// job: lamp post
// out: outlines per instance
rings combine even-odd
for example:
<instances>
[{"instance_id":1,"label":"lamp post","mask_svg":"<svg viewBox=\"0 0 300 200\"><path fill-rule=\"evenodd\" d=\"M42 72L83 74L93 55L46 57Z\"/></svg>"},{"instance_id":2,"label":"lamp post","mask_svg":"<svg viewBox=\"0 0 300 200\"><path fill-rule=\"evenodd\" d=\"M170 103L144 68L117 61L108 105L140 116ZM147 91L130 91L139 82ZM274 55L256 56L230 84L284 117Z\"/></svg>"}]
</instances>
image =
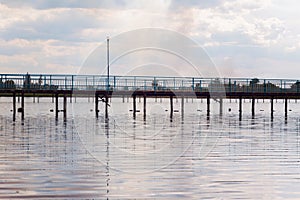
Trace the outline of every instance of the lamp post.
<instances>
[{"instance_id":1,"label":"lamp post","mask_svg":"<svg viewBox=\"0 0 300 200\"><path fill-rule=\"evenodd\" d=\"M109 91L109 79L110 77L109 78L110 74L109 76L110 72L109 59L109 36L107 36L107 91Z\"/></svg>"}]
</instances>

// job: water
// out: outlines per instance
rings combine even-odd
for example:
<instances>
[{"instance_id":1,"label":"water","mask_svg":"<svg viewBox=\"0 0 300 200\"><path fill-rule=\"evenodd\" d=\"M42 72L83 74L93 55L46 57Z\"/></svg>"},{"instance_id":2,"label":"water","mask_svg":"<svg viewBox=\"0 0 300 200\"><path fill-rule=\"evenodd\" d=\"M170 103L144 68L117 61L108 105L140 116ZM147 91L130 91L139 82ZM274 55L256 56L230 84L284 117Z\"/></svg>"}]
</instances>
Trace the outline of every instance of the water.
<instances>
[{"instance_id":1,"label":"water","mask_svg":"<svg viewBox=\"0 0 300 200\"><path fill-rule=\"evenodd\" d=\"M133 104L126 99L124 104L121 99L112 101L109 121L103 119L102 106L99 119L95 119L92 100L88 103L86 99L77 99L76 103L69 104L68 118L64 123L61 113L58 122L54 117L54 113L49 112L54 106L50 99L40 99L40 103L32 103L32 99L26 99L24 123L18 114L16 122L12 122L11 99L0 97L0 198L5 199L45 198L80 199L94 198L99 199L201 199L300 199L300 133L299 105L292 100L289 104L289 120L284 120L284 105L281 99L274 106L274 121L270 119L270 104L262 101L256 103L256 119L251 118L251 104L247 100L243 105L243 121L238 121L238 104L233 100L224 102L224 116L218 116L218 104L213 102L211 118L207 119L205 101L189 99L185 106L185 114L181 116L180 101L174 104L175 113L171 121L168 110L169 106L168 100L148 100L146 121L144 121L142 103L138 101L137 109L141 111L134 120L130 111Z\"/></svg>"}]
</instances>

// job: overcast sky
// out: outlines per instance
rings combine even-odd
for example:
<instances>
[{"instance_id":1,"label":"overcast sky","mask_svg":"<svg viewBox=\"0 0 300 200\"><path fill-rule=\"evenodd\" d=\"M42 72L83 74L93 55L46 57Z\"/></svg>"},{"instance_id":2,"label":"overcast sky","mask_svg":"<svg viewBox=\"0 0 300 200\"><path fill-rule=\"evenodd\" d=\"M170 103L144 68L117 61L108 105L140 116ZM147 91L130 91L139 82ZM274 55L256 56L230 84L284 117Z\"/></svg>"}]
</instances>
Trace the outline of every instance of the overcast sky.
<instances>
[{"instance_id":1,"label":"overcast sky","mask_svg":"<svg viewBox=\"0 0 300 200\"><path fill-rule=\"evenodd\" d=\"M300 2L295 0L200 0L182 1L156 0L151 1L143 0L84 0L53 0L49 1L35 0L0 0L0 65L1 73L70 73L75 74L88 56L98 45L105 41L108 35L112 37L124 32L140 28L150 27L163 28L176 31L191 38L204 48L220 72L221 76L240 77L290 78L298 79L300 74Z\"/></svg>"}]
</instances>

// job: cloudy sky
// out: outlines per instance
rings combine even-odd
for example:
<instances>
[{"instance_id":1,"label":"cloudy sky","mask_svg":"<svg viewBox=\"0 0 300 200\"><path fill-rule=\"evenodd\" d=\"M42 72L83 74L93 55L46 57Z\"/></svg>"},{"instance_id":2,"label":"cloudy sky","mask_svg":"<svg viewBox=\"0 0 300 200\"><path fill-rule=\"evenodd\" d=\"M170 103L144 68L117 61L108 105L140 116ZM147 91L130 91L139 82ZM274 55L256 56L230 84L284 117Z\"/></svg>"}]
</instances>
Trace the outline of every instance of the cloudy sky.
<instances>
[{"instance_id":1,"label":"cloudy sky","mask_svg":"<svg viewBox=\"0 0 300 200\"><path fill-rule=\"evenodd\" d=\"M35 0L0 0L0 67L1 73L69 73L76 74L91 52L100 44L105 41L107 36L113 37L124 32L147 27L163 28L175 31L187 36L202 46L220 71L221 76L242 77L288 78L298 79L300 74L300 15L299 11L300 5L299 1L293 0L199 0L182 1L178 0L155 0L151 1L143 0L53 0L49 1Z\"/></svg>"}]
</instances>

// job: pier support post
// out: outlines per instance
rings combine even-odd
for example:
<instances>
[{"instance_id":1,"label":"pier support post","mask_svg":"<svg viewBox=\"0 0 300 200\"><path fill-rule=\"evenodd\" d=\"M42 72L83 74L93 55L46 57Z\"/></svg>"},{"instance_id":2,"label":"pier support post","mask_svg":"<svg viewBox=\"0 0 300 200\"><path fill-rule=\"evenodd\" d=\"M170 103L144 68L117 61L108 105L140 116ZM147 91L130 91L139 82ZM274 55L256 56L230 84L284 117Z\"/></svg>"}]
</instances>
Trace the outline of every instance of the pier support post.
<instances>
[{"instance_id":1,"label":"pier support post","mask_svg":"<svg viewBox=\"0 0 300 200\"><path fill-rule=\"evenodd\" d=\"M13 121L17 120L16 119L16 92L13 92Z\"/></svg>"},{"instance_id":2,"label":"pier support post","mask_svg":"<svg viewBox=\"0 0 300 200\"><path fill-rule=\"evenodd\" d=\"M105 118L108 119L108 110L109 100L108 95L105 95Z\"/></svg>"},{"instance_id":3,"label":"pier support post","mask_svg":"<svg viewBox=\"0 0 300 200\"><path fill-rule=\"evenodd\" d=\"M144 104L143 109L144 121L146 118L146 95L144 95L143 104Z\"/></svg>"},{"instance_id":4,"label":"pier support post","mask_svg":"<svg viewBox=\"0 0 300 200\"><path fill-rule=\"evenodd\" d=\"M59 94L57 93L55 93L55 118L58 119L59 105Z\"/></svg>"},{"instance_id":5,"label":"pier support post","mask_svg":"<svg viewBox=\"0 0 300 200\"><path fill-rule=\"evenodd\" d=\"M288 113L288 101L286 97L285 99L285 119L287 119Z\"/></svg>"},{"instance_id":6,"label":"pier support post","mask_svg":"<svg viewBox=\"0 0 300 200\"><path fill-rule=\"evenodd\" d=\"M240 96L239 99L239 120L243 119L242 118L242 96Z\"/></svg>"},{"instance_id":7,"label":"pier support post","mask_svg":"<svg viewBox=\"0 0 300 200\"><path fill-rule=\"evenodd\" d=\"M172 120L173 116L173 96L170 96L170 117Z\"/></svg>"},{"instance_id":8,"label":"pier support post","mask_svg":"<svg viewBox=\"0 0 300 200\"><path fill-rule=\"evenodd\" d=\"M135 120L136 114L136 95L133 95L133 116Z\"/></svg>"},{"instance_id":9,"label":"pier support post","mask_svg":"<svg viewBox=\"0 0 300 200\"><path fill-rule=\"evenodd\" d=\"M210 116L210 96L207 96L207 116Z\"/></svg>"},{"instance_id":10,"label":"pier support post","mask_svg":"<svg viewBox=\"0 0 300 200\"><path fill-rule=\"evenodd\" d=\"M219 111L219 115L222 116L223 112L223 99L221 96L220 100L219 104L220 102Z\"/></svg>"},{"instance_id":11,"label":"pier support post","mask_svg":"<svg viewBox=\"0 0 300 200\"><path fill-rule=\"evenodd\" d=\"M274 112L273 97L271 97L271 120L273 120L274 116L273 114Z\"/></svg>"},{"instance_id":12,"label":"pier support post","mask_svg":"<svg viewBox=\"0 0 300 200\"><path fill-rule=\"evenodd\" d=\"M96 92L95 97L95 114L97 119L98 117L99 110L98 106L99 98L98 99L98 95Z\"/></svg>"},{"instance_id":13,"label":"pier support post","mask_svg":"<svg viewBox=\"0 0 300 200\"><path fill-rule=\"evenodd\" d=\"M184 115L184 96L182 96L181 99L181 108L182 118Z\"/></svg>"},{"instance_id":14,"label":"pier support post","mask_svg":"<svg viewBox=\"0 0 300 200\"><path fill-rule=\"evenodd\" d=\"M65 121L67 117L67 98L66 94L64 94L63 101L63 112L64 116L63 117Z\"/></svg>"},{"instance_id":15,"label":"pier support post","mask_svg":"<svg viewBox=\"0 0 300 200\"><path fill-rule=\"evenodd\" d=\"M25 112L24 107L24 91L22 91L21 102L21 119L24 120L24 110Z\"/></svg>"},{"instance_id":16,"label":"pier support post","mask_svg":"<svg viewBox=\"0 0 300 200\"><path fill-rule=\"evenodd\" d=\"M256 117L255 116L255 99L256 98L252 97L252 118Z\"/></svg>"}]
</instances>

